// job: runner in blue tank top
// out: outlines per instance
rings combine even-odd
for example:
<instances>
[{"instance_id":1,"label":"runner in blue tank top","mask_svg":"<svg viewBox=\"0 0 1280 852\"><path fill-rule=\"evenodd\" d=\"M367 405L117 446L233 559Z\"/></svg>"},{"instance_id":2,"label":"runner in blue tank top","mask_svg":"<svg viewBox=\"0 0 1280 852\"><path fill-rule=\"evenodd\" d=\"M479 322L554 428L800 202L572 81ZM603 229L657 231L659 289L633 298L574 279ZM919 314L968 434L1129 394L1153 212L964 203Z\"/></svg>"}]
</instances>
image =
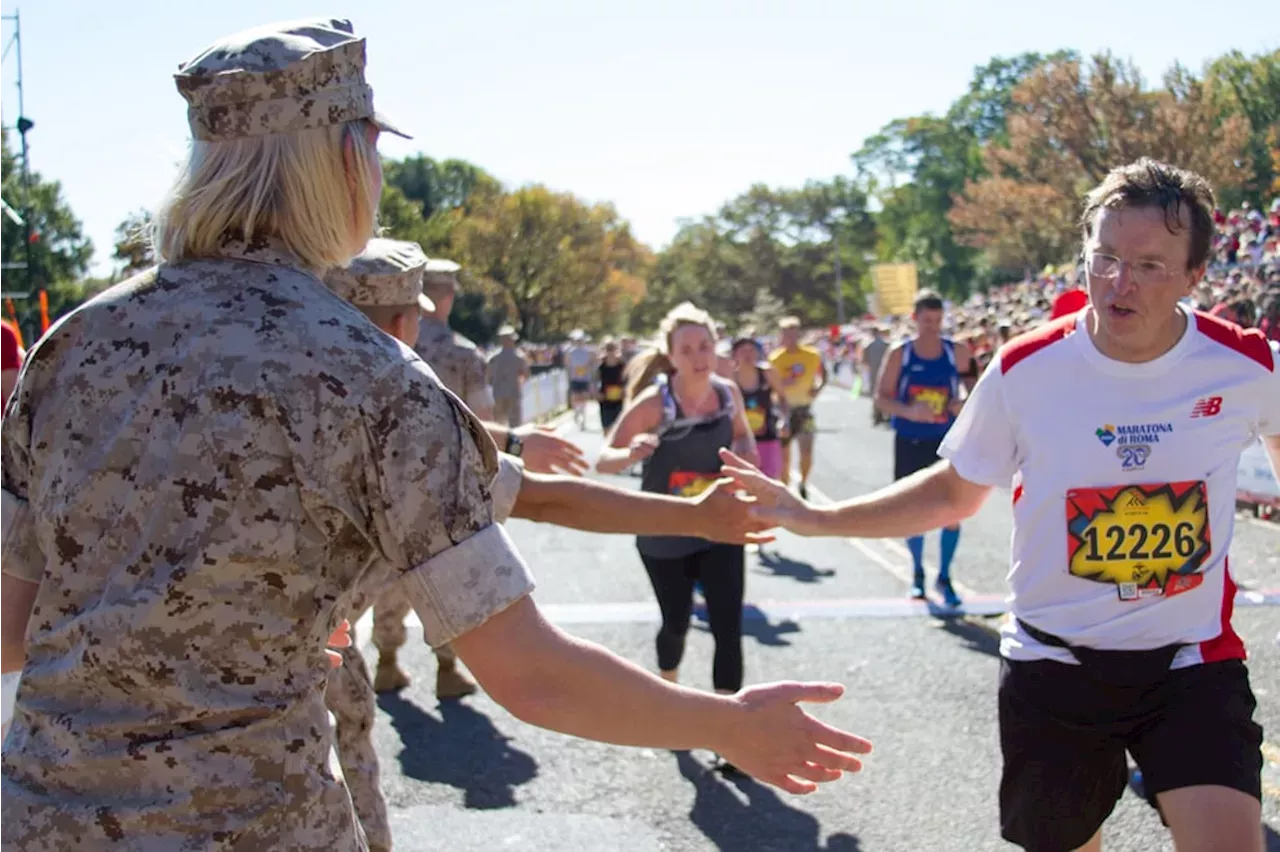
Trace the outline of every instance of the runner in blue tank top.
<instances>
[{"instance_id":1,"label":"runner in blue tank top","mask_svg":"<svg viewBox=\"0 0 1280 852\"><path fill-rule=\"evenodd\" d=\"M941 336L944 311L943 301L937 294L927 290L920 292L914 304L913 318L916 324L916 336L897 346L888 354L880 375L876 393L876 406L889 416L895 433L894 462L894 480L905 478L940 461L936 451L962 406L961 385L970 383L961 377L970 372L971 355L967 347ZM935 589L949 607L958 607L961 602L951 583L950 568L958 544L960 529L958 524L942 530L940 567ZM915 536L906 540L913 562L912 598L924 599L923 536Z\"/></svg>"}]
</instances>

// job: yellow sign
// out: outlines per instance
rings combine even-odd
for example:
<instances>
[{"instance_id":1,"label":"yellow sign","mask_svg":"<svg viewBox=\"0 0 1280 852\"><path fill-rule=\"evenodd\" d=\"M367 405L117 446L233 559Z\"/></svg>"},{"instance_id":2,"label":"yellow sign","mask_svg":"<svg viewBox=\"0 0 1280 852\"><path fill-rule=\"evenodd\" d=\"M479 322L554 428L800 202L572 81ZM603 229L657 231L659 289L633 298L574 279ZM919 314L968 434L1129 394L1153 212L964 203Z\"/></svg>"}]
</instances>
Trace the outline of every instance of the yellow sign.
<instances>
[{"instance_id":1,"label":"yellow sign","mask_svg":"<svg viewBox=\"0 0 1280 852\"><path fill-rule=\"evenodd\" d=\"M901 263L897 264L875 264L871 269L879 315L908 316L912 313L918 289L917 268L914 263Z\"/></svg>"}]
</instances>

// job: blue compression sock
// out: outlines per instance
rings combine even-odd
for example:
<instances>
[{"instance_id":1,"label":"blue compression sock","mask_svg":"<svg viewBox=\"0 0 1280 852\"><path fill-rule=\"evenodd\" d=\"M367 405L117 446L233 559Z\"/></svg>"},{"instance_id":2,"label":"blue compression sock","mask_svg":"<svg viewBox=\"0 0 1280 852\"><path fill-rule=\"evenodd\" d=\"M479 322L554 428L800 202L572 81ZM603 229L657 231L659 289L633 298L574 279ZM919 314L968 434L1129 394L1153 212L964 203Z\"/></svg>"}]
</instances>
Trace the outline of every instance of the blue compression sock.
<instances>
[{"instance_id":1,"label":"blue compression sock","mask_svg":"<svg viewBox=\"0 0 1280 852\"><path fill-rule=\"evenodd\" d=\"M944 528L941 532L941 556L939 580L950 580L950 567L957 548L960 535L960 529L948 529Z\"/></svg>"},{"instance_id":2,"label":"blue compression sock","mask_svg":"<svg viewBox=\"0 0 1280 852\"><path fill-rule=\"evenodd\" d=\"M913 560L913 566L915 575L919 577L923 575L923 570L924 536L914 536L907 539L907 546Z\"/></svg>"}]
</instances>

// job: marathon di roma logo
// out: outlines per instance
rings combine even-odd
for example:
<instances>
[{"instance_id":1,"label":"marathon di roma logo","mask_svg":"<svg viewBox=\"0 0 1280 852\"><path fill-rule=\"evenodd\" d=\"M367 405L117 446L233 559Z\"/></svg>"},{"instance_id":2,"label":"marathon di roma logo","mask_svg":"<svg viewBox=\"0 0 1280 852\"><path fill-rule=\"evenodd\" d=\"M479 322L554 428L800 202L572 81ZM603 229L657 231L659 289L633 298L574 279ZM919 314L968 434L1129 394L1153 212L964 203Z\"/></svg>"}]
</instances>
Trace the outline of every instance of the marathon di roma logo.
<instances>
[{"instance_id":1,"label":"marathon di roma logo","mask_svg":"<svg viewBox=\"0 0 1280 852\"><path fill-rule=\"evenodd\" d=\"M1199 572L1212 552L1206 488L1203 480L1173 483L1073 489L1068 492L1066 504L1069 571L1074 577L1116 585L1120 600L1133 601L1155 597L1171 597L1199 586L1204 576Z\"/></svg>"}]
</instances>

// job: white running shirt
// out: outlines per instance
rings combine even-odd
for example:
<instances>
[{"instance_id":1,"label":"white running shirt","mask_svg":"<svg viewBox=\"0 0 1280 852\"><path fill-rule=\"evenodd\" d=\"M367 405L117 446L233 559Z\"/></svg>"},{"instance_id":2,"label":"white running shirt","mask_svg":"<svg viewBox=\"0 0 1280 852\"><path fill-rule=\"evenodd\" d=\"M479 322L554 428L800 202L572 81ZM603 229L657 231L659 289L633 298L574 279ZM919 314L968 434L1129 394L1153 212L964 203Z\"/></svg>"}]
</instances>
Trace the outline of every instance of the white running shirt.
<instances>
[{"instance_id":1,"label":"white running shirt","mask_svg":"<svg viewBox=\"0 0 1280 852\"><path fill-rule=\"evenodd\" d=\"M966 481L997 487L1013 486L1014 526L1010 575L1012 613L1032 626L1079 646L1111 650L1143 650L1183 642L1172 668L1246 656L1243 644L1230 625L1236 587L1230 576L1227 557L1234 521L1239 454L1259 437L1280 434L1280 349L1259 334L1199 313L1188 313L1187 331L1173 349L1154 361L1131 365L1106 358L1094 346L1085 327L1087 309L1015 338L1003 347L983 375L939 451ZM1011 619L1002 630L1001 654L1012 660L1049 659L1076 662L1067 650L1037 643Z\"/></svg>"}]
</instances>

